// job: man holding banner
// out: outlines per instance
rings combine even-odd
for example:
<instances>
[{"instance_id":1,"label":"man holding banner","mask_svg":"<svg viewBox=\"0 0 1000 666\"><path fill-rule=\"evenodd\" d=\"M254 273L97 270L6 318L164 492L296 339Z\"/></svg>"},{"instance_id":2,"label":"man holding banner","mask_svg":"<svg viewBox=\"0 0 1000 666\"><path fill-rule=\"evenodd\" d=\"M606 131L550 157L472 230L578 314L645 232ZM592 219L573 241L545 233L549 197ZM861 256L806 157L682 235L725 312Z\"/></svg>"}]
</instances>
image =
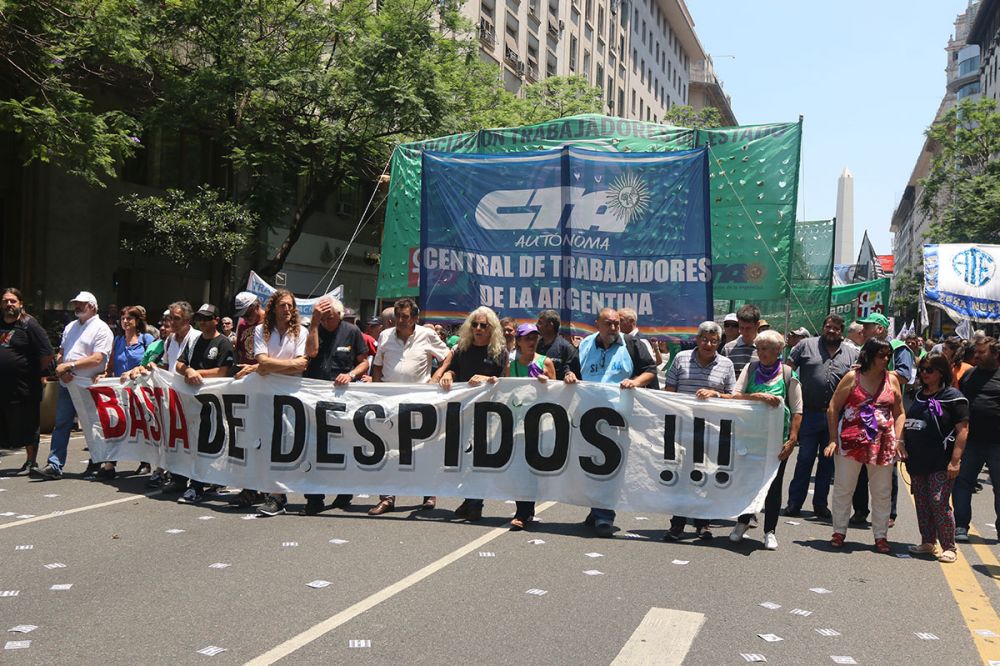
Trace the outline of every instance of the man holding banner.
<instances>
[{"instance_id":1,"label":"man holding banner","mask_svg":"<svg viewBox=\"0 0 1000 666\"><path fill-rule=\"evenodd\" d=\"M570 384L579 380L609 384L617 384L622 390L644 387L651 383L655 377L655 363L642 346L632 338L627 338L620 333L620 319L617 310L606 308L600 312L596 321L598 332L583 339L579 346L581 375L578 379L572 371L566 373L565 382ZM613 535L615 515L615 510L593 507L584 522L586 526L593 527L597 536L606 538Z\"/></svg>"}]
</instances>

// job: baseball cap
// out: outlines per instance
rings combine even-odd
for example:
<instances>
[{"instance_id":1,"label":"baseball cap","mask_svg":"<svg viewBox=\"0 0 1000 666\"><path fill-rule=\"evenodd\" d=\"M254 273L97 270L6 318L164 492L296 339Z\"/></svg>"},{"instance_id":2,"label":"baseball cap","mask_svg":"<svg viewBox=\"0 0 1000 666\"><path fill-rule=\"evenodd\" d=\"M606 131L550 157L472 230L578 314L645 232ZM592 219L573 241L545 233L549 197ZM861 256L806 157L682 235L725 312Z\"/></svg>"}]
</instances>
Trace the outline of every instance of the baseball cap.
<instances>
[{"instance_id":1,"label":"baseball cap","mask_svg":"<svg viewBox=\"0 0 1000 666\"><path fill-rule=\"evenodd\" d=\"M357 319L358 317L357 313L354 309L349 307L345 307L342 317L344 319Z\"/></svg>"},{"instance_id":2,"label":"baseball cap","mask_svg":"<svg viewBox=\"0 0 1000 666\"><path fill-rule=\"evenodd\" d=\"M810 332L805 327L801 327L790 332L794 335L802 337L810 337Z\"/></svg>"},{"instance_id":3,"label":"baseball cap","mask_svg":"<svg viewBox=\"0 0 1000 666\"><path fill-rule=\"evenodd\" d=\"M210 319L216 319L219 315L218 308L215 306L207 303L201 305L199 309L194 314L195 317Z\"/></svg>"},{"instance_id":4,"label":"baseball cap","mask_svg":"<svg viewBox=\"0 0 1000 666\"><path fill-rule=\"evenodd\" d=\"M258 297L250 292L244 291L237 294L235 298L235 315L239 317L243 316L249 308L259 301Z\"/></svg>"},{"instance_id":5,"label":"baseball cap","mask_svg":"<svg viewBox=\"0 0 1000 666\"><path fill-rule=\"evenodd\" d=\"M68 302L73 303L87 303L92 304L96 309L97 305L97 301L95 296L91 292L87 291L81 291L73 298Z\"/></svg>"},{"instance_id":6,"label":"baseball cap","mask_svg":"<svg viewBox=\"0 0 1000 666\"><path fill-rule=\"evenodd\" d=\"M724 318L723 323L733 322L738 324L738 319L736 313L727 313Z\"/></svg>"},{"instance_id":7,"label":"baseball cap","mask_svg":"<svg viewBox=\"0 0 1000 666\"><path fill-rule=\"evenodd\" d=\"M529 323L530 324L522 324L517 327L516 333L516 337L522 337L527 335L539 333L537 326Z\"/></svg>"},{"instance_id":8,"label":"baseball cap","mask_svg":"<svg viewBox=\"0 0 1000 666\"><path fill-rule=\"evenodd\" d=\"M863 324L874 324L879 325L886 329L889 329L889 321L887 317L877 312L873 312L866 317L857 319L856 322Z\"/></svg>"},{"instance_id":9,"label":"baseball cap","mask_svg":"<svg viewBox=\"0 0 1000 666\"><path fill-rule=\"evenodd\" d=\"M382 325L383 322L382 322L381 318L377 317L373 317L367 321L367 326L377 326Z\"/></svg>"}]
</instances>

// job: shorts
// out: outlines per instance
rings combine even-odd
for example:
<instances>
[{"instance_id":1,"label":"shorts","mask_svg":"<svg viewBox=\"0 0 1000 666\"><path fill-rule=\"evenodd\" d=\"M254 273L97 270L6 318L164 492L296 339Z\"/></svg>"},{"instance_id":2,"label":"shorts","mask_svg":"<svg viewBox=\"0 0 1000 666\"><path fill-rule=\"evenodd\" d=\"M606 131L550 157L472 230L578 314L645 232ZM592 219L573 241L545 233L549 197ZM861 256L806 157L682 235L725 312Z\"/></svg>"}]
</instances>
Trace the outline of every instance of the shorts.
<instances>
[{"instance_id":1,"label":"shorts","mask_svg":"<svg viewBox=\"0 0 1000 666\"><path fill-rule=\"evenodd\" d=\"M0 406L0 448L14 449L37 443L39 439L40 401L29 400L25 402L8 403Z\"/></svg>"}]
</instances>

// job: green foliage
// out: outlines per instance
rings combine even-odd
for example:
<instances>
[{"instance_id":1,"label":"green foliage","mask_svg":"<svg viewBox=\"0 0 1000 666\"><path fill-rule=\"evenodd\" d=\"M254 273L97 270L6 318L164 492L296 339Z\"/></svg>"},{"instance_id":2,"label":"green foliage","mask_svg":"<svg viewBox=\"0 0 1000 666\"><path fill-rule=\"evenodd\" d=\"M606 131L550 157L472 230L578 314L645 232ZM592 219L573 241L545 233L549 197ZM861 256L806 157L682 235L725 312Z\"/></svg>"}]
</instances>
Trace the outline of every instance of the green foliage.
<instances>
[{"instance_id":1,"label":"green foliage","mask_svg":"<svg viewBox=\"0 0 1000 666\"><path fill-rule=\"evenodd\" d=\"M219 191L200 188L195 192L189 193L171 189L163 196L140 197L135 194L121 199L120 204L147 228L144 233L135 238L127 238L122 242L126 249L149 255L163 255L185 267L194 259L232 261L249 247L252 233L258 222L256 215L240 204L220 199Z\"/></svg>"},{"instance_id":2,"label":"green foliage","mask_svg":"<svg viewBox=\"0 0 1000 666\"><path fill-rule=\"evenodd\" d=\"M708 129L722 126L722 116L718 109L711 107L704 107L700 111L686 105L673 105L667 111L664 117L664 123L680 127L695 129Z\"/></svg>"},{"instance_id":3,"label":"green foliage","mask_svg":"<svg viewBox=\"0 0 1000 666\"><path fill-rule=\"evenodd\" d=\"M102 178L113 176L116 164L134 153L140 125L127 108L101 108L93 101L120 81L142 68L138 21L127 3L110 0L4 0L0 5L0 78L7 92L0 101L0 129L15 133L22 158L27 164L36 161L57 164L93 184L100 185Z\"/></svg>"},{"instance_id":4,"label":"green foliage","mask_svg":"<svg viewBox=\"0 0 1000 666\"><path fill-rule=\"evenodd\" d=\"M983 98L976 101L966 100L946 113L944 117L928 129L926 134L935 150L929 174L921 183L924 188L919 204L921 210L935 220L927 234L931 242L961 242L1000 243L1000 162L996 159L1000 152L1000 115L995 100Z\"/></svg>"},{"instance_id":5,"label":"green foliage","mask_svg":"<svg viewBox=\"0 0 1000 666\"><path fill-rule=\"evenodd\" d=\"M922 259L919 264L900 273L895 274L892 279L892 306L893 312L902 317L911 316L919 304L919 296L923 286L923 270Z\"/></svg>"}]
</instances>

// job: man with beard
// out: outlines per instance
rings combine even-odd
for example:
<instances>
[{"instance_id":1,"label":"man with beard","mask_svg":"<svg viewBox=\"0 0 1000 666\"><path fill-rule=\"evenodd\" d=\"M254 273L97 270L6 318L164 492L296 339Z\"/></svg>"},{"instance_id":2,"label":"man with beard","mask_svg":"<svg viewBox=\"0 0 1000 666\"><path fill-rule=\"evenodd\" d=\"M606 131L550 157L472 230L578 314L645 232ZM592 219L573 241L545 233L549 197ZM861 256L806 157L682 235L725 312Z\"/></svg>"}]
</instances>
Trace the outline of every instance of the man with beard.
<instances>
[{"instance_id":1,"label":"man with beard","mask_svg":"<svg viewBox=\"0 0 1000 666\"><path fill-rule=\"evenodd\" d=\"M0 447L9 448L25 447L27 457L25 462L15 475L27 475L37 468L38 432L42 391L41 374L52 360L53 352L44 330L33 317L24 312L21 291L9 286L2 293L3 320L0 324L0 376L4 379L0 384Z\"/></svg>"},{"instance_id":2,"label":"man with beard","mask_svg":"<svg viewBox=\"0 0 1000 666\"><path fill-rule=\"evenodd\" d=\"M789 486L789 498L784 514L791 517L799 516L806 497L814 463L818 460L813 497L813 512L817 517L831 518L827 496L833 476L833 459L822 455L823 449L830 440L826 416L826 410L839 382L857 361L858 352L843 339L844 319L836 314L830 314L824 321L821 336L801 340L789 353L788 365L798 373L803 395L803 416L799 434L799 448L793 478Z\"/></svg>"},{"instance_id":3,"label":"man with beard","mask_svg":"<svg viewBox=\"0 0 1000 666\"><path fill-rule=\"evenodd\" d=\"M70 301L77 319L66 326L62 335L58 363L54 372L60 381L55 424L50 443L50 455L46 466L36 472L48 481L62 478L71 430L76 417L75 407L67 387L71 383L82 388L92 385L94 377L104 371L113 346L112 330L99 318L96 297L90 292L82 291Z\"/></svg>"}]
</instances>

